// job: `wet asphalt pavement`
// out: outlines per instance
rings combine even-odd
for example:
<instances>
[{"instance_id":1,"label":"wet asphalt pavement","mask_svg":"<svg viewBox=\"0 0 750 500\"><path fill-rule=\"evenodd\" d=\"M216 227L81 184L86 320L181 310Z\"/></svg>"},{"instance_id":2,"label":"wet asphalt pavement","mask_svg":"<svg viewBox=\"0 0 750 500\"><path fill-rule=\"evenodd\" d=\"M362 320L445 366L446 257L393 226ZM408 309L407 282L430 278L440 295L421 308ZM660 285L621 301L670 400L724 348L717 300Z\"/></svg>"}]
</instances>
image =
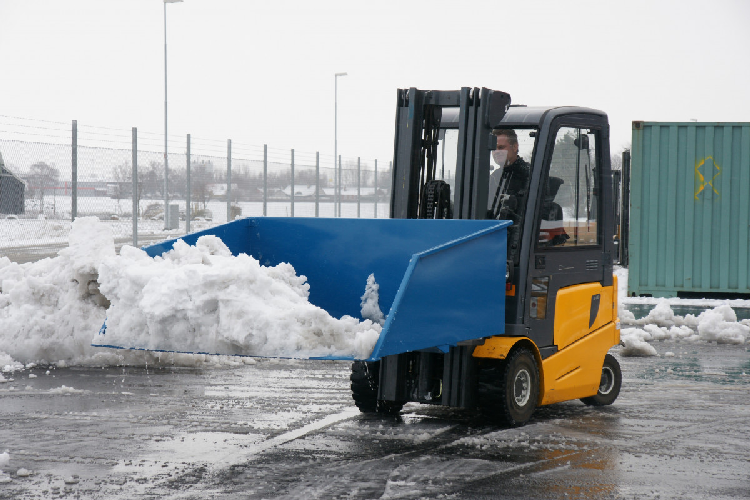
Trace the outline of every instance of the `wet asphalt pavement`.
<instances>
[{"instance_id":1,"label":"wet asphalt pavement","mask_svg":"<svg viewBox=\"0 0 750 500\"><path fill-rule=\"evenodd\" d=\"M11 481L0 484L0 499L80 498L85 499L165 498L186 499L340 498L353 499L389 498L470 499L494 498L565 499L750 499L750 347L742 346L656 342L659 358L620 358L624 380L620 397L612 407L590 408L575 400L537 409L532 422L519 429L498 428L473 412L410 403L397 419L359 415L349 395L349 363L312 361L262 360L250 365L215 368L53 368L39 367L7 375L14 380L0 384L0 452L9 451L10 463L2 468Z\"/></svg>"}]
</instances>

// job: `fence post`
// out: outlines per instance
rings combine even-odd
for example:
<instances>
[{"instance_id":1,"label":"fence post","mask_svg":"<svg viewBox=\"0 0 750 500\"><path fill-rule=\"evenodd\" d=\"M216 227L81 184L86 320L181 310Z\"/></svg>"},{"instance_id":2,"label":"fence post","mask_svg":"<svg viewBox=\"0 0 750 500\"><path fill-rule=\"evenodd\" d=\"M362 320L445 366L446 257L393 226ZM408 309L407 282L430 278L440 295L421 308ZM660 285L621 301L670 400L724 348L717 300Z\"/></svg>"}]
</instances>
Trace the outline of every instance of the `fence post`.
<instances>
[{"instance_id":1,"label":"fence post","mask_svg":"<svg viewBox=\"0 0 750 500\"><path fill-rule=\"evenodd\" d=\"M360 218L361 198L361 168L360 157L358 157L357 162L357 218Z\"/></svg>"},{"instance_id":2,"label":"fence post","mask_svg":"<svg viewBox=\"0 0 750 500\"><path fill-rule=\"evenodd\" d=\"M191 190L192 192L191 183L191 135L187 133L186 152L186 181L187 185L186 188L186 233L190 233L191 211Z\"/></svg>"},{"instance_id":3,"label":"fence post","mask_svg":"<svg viewBox=\"0 0 750 500\"><path fill-rule=\"evenodd\" d=\"M165 120L165 126L164 149L164 230L171 230L170 224L169 209L169 185L168 187L169 179L168 154L168 137L166 131L166 117ZM165 105L165 117L166 115L166 103Z\"/></svg>"},{"instance_id":4,"label":"fence post","mask_svg":"<svg viewBox=\"0 0 750 500\"><path fill-rule=\"evenodd\" d=\"M295 186L294 177L295 171L294 152L294 148L291 151L291 187L290 191L291 201L291 217L294 217L294 203L295 199L294 196Z\"/></svg>"},{"instance_id":5,"label":"fence post","mask_svg":"<svg viewBox=\"0 0 750 500\"><path fill-rule=\"evenodd\" d=\"M72 164L71 181L72 187L71 221L74 221L77 216L77 142L77 120L72 120L72 159L71 157ZM42 209L43 214L43 206Z\"/></svg>"},{"instance_id":6,"label":"fence post","mask_svg":"<svg viewBox=\"0 0 750 500\"><path fill-rule=\"evenodd\" d=\"M342 195L343 197L342 188L342 173L341 168L342 170L341 154L338 157L338 218L342 217Z\"/></svg>"},{"instance_id":7,"label":"fence post","mask_svg":"<svg viewBox=\"0 0 750 500\"><path fill-rule=\"evenodd\" d=\"M339 210L339 195L340 197L339 180L340 182L338 169L339 168L338 161L338 157L334 157L334 194L333 198L334 202L334 217L340 217Z\"/></svg>"},{"instance_id":8,"label":"fence post","mask_svg":"<svg viewBox=\"0 0 750 500\"><path fill-rule=\"evenodd\" d=\"M231 159L231 138L227 142L227 188L226 192L227 200L227 222L231 222Z\"/></svg>"},{"instance_id":9,"label":"fence post","mask_svg":"<svg viewBox=\"0 0 750 500\"><path fill-rule=\"evenodd\" d=\"M132 126L132 209L132 220L133 242L133 246L137 248L138 246L138 210L139 206L138 185L137 151L137 128Z\"/></svg>"},{"instance_id":10,"label":"fence post","mask_svg":"<svg viewBox=\"0 0 750 500\"><path fill-rule=\"evenodd\" d=\"M264 144L263 170L263 216L267 216L267 202L268 198L267 171L268 164L267 157L267 146L268 145Z\"/></svg>"},{"instance_id":11,"label":"fence post","mask_svg":"<svg viewBox=\"0 0 750 500\"><path fill-rule=\"evenodd\" d=\"M315 207L315 217L319 217L319 211L320 189L320 174L319 169L320 171L319 158L319 152L316 152L316 184Z\"/></svg>"},{"instance_id":12,"label":"fence post","mask_svg":"<svg viewBox=\"0 0 750 500\"><path fill-rule=\"evenodd\" d=\"M374 217L377 218L378 206L378 176L377 163L377 159L375 159L374 164L374 201L375 199L374 206Z\"/></svg>"}]
</instances>

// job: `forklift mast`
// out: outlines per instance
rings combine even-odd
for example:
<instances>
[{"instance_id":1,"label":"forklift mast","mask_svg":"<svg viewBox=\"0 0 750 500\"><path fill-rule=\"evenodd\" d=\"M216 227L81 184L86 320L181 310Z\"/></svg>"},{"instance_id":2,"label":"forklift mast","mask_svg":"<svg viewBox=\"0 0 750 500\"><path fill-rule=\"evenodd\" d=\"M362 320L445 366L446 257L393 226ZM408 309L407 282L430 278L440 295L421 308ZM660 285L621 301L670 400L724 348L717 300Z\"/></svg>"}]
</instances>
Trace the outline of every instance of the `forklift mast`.
<instances>
[{"instance_id":1,"label":"forklift mast","mask_svg":"<svg viewBox=\"0 0 750 500\"><path fill-rule=\"evenodd\" d=\"M459 91L419 90L415 88L398 89L392 187L391 218L436 218L485 219L482 201L486 205L486 193L477 190L480 185L487 186L489 173L486 168L481 168L489 159L489 152L495 149L496 140L491 131L500 124L512 101L509 94L484 88L464 88ZM436 182L443 186L445 182L437 180L438 144L446 129L458 130L455 189L460 191L462 203L449 211L436 211L434 205L429 204L429 194Z\"/></svg>"}]
</instances>

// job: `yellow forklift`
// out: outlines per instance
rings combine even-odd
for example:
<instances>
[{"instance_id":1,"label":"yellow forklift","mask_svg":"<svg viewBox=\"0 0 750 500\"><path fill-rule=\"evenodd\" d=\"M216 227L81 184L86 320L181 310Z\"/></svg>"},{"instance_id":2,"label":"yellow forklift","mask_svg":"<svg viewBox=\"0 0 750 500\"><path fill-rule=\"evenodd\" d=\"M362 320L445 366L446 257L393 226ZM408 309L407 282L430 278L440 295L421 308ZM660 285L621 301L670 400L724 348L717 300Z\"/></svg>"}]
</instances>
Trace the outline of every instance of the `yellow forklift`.
<instances>
[{"instance_id":1,"label":"yellow forklift","mask_svg":"<svg viewBox=\"0 0 750 500\"><path fill-rule=\"evenodd\" d=\"M616 400L622 383L619 362L607 352L621 340L617 315L617 284L613 272L613 201L607 114L583 107L532 107L511 105L510 94L489 89L466 87L456 91L421 90L414 88L398 90L391 203L392 219L493 219L511 222L507 229L506 277L497 287L505 290L504 323L495 325L497 334L458 342L454 345L382 356L378 361L354 361L350 380L354 401L362 412L396 413L407 401L467 408L481 408L491 416L513 427L527 423L536 407L578 398L588 405L608 405ZM436 334L442 325L433 326Z\"/></svg>"}]
</instances>

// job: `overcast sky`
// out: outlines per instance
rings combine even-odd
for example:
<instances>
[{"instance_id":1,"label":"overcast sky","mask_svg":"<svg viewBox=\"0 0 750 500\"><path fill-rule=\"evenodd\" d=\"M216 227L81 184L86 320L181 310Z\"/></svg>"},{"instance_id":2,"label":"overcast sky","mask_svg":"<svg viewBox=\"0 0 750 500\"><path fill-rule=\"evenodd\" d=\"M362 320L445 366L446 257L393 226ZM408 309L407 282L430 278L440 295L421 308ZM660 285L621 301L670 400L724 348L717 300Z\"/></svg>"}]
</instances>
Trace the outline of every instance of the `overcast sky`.
<instances>
[{"instance_id":1,"label":"overcast sky","mask_svg":"<svg viewBox=\"0 0 750 500\"><path fill-rule=\"evenodd\" d=\"M614 152L629 144L632 120L687 121L750 121L750 2L743 0L513 1L305 1L189 0L167 4L169 135L224 140L333 155L334 143L334 72L348 72L338 83L339 154L388 161L392 157L396 88L457 89L463 86L489 87L510 93L514 103L534 105L579 105L602 109L609 114ZM0 115L84 124L164 133L164 14L162 0L0 0Z\"/></svg>"}]
</instances>

